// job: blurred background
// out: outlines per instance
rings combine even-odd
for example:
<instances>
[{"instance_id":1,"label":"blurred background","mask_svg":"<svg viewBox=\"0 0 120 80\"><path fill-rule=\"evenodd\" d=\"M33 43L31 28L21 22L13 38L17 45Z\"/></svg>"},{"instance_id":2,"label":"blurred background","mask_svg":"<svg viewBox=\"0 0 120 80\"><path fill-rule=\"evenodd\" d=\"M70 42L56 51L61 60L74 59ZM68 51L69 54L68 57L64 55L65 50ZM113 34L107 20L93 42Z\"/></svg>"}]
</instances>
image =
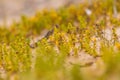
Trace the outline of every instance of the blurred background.
<instances>
[{"instance_id":1,"label":"blurred background","mask_svg":"<svg viewBox=\"0 0 120 80\"><path fill-rule=\"evenodd\" d=\"M73 4L81 3L82 2L87 0L85 0L0 0L0 24L3 24L4 23L8 25L11 24L12 20L19 21L21 15L24 15L22 14L29 16L34 15L36 11L41 10L45 8L47 9L54 8L56 9L62 6L67 5L72 3ZM88 1L92 1L90 0L88 0Z\"/></svg>"}]
</instances>

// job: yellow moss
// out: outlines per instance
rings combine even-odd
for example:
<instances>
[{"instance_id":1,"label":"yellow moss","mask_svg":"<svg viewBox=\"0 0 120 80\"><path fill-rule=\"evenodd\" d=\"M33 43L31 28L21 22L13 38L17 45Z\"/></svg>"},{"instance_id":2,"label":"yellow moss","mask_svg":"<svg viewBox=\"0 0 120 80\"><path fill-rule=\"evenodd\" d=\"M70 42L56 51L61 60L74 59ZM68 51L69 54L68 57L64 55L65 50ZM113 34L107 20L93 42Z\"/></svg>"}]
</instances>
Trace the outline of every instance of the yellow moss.
<instances>
[{"instance_id":1,"label":"yellow moss","mask_svg":"<svg viewBox=\"0 0 120 80\"><path fill-rule=\"evenodd\" d=\"M56 19L58 18L58 15L56 11L52 10L50 13L51 18Z\"/></svg>"},{"instance_id":2,"label":"yellow moss","mask_svg":"<svg viewBox=\"0 0 120 80\"><path fill-rule=\"evenodd\" d=\"M75 6L73 5L72 4L69 8L70 13L75 14L77 11Z\"/></svg>"},{"instance_id":3,"label":"yellow moss","mask_svg":"<svg viewBox=\"0 0 120 80\"><path fill-rule=\"evenodd\" d=\"M58 46L59 46L59 42L57 41L55 41L55 45Z\"/></svg>"},{"instance_id":4,"label":"yellow moss","mask_svg":"<svg viewBox=\"0 0 120 80\"><path fill-rule=\"evenodd\" d=\"M93 37L90 39L94 42L96 42L97 39L94 37Z\"/></svg>"},{"instance_id":5,"label":"yellow moss","mask_svg":"<svg viewBox=\"0 0 120 80\"><path fill-rule=\"evenodd\" d=\"M37 21L37 17L32 16L30 19L31 22L33 22Z\"/></svg>"},{"instance_id":6,"label":"yellow moss","mask_svg":"<svg viewBox=\"0 0 120 80\"><path fill-rule=\"evenodd\" d=\"M115 43L115 47L120 50L120 43Z\"/></svg>"}]
</instances>

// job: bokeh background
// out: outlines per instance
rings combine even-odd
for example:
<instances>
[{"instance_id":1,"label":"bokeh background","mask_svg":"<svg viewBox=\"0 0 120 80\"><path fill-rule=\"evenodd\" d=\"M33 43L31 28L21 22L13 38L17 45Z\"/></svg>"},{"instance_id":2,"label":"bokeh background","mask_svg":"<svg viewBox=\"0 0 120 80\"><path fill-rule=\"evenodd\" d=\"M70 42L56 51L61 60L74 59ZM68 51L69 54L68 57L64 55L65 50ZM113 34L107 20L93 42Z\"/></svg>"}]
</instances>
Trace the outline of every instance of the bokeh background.
<instances>
[{"instance_id":1,"label":"bokeh background","mask_svg":"<svg viewBox=\"0 0 120 80\"><path fill-rule=\"evenodd\" d=\"M54 8L56 9L65 5L72 4L83 3L81 2L86 1L88 0L0 0L0 24L3 24L4 23L8 25L12 23L10 22L14 21L12 20L19 21L21 15L25 15L30 16L35 14L35 12L41 10L45 8L48 9ZM87 1L91 1L92 0L90 0Z\"/></svg>"}]
</instances>

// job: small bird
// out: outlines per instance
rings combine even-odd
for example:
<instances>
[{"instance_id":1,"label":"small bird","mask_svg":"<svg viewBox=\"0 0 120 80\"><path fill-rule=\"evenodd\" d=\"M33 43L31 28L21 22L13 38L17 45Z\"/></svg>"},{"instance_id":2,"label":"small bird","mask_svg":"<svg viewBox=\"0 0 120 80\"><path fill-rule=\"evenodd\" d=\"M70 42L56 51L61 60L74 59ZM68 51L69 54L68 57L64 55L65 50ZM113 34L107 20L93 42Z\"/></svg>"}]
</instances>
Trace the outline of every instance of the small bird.
<instances>
[{"instance_id":1,"label":"small bird","mask_svg":"<svg viewBox=\"0 0 120 80\"><path fill-rule=\"evenodd\" d=\"M31 44L30 43L30 47L34 49L35 48L37 47L37 43L43 39L47 38L45 39L47 39L54 33L54 29L57 28L59 28L59 25L56 24L53 28L46 33L45 36L38 40L38 41Z\"/></svg>"},{"instance_id":2,"label":"small bird","mask_svg":"<svg viewBox=\"0 0 120 80\"><path fill-rule=\"evenodd\" d=\"M59 25L57 24L51 29L53 30L49 30L45 36L43 37L47 39L54 33L54 31L55 28L59 28Z\"/></svg>"},{"instance_id":3,"label":"small bird","mask_svg":"<svg viewBox=\"0 0 120 80\"><path fill-rule=\"evenodd\" d=\"M43 38L49 39L48 38L54 33L54 29L50 30L49 30Z\"/></svg>"}]
</instances>

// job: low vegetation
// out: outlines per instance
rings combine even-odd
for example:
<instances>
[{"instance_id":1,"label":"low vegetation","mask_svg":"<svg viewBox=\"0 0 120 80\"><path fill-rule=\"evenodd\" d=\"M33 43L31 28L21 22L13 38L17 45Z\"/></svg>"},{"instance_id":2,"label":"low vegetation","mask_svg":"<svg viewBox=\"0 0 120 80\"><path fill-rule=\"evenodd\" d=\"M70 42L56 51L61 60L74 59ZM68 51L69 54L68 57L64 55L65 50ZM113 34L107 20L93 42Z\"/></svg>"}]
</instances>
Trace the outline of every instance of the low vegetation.
<instances>
[{"instance_id":1,"label":"low vegetation","mask_svg":"<svg viewBox=\"0 0 120 80\"><path fill-rule=\"evenodd\" d=\"M48 10L45 9L36 13L33 17L27 17L23 15L20 22L15 22L7 28L4 26L0 26L0 80L57 80L55 79L62 80L119 80L120 70L120 63L119 65L120 59L120 31L119 33L120 25L120 15L119 10L120 12L119 4L120 6L119 0L115 5L113 0L99 0L92 3L92 5L86 2L82 4L76 6L72 5L55 10L54 9ZM43 38L33 41L38 38L44 30L48 30L48 33ZM87 61L81 59L88 57L86 56L92 57L92 62L91 59L87 58ZM113 6L116 6L117 13L114 12Z\"/></svg>"}]
</instances>

